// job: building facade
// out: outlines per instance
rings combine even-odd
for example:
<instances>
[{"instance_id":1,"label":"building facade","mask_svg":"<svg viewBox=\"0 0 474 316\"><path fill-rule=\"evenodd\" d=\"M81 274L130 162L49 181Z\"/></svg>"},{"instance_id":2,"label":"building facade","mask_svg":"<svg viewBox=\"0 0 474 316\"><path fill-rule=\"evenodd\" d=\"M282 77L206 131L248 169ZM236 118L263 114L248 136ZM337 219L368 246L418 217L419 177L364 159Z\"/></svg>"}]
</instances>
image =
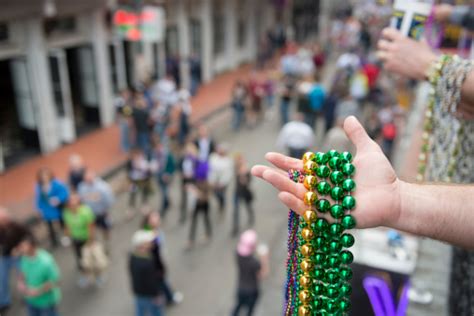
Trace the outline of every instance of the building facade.
<instances>
[{"instance_id":1,"label":"building facade","mask_svg":"<svg viewBox=\"0 0 474 316\"><path fill-rule=\"evenodd\" d=\"M114 95L122 88L133 86L147 78L163 76L169 67L169 62L176 62L181 85L187 87L191 85L191 58L200 65L202 82L210 81L216 75L255 59L260 39L276 22L278 10L283 10L282 1L224 0L115 1L107 0L45 0L41 1L11 1L0 14L0 172L20 161L34 155L47 153L75 140L88 131L113 124L115 111L113 104ZM127 41L118 36L114 30L113 19L114 11L119 8L136 8L137 4L163 7L165 14L165 40L158 42Z\"/></svg>"}]
</instances>

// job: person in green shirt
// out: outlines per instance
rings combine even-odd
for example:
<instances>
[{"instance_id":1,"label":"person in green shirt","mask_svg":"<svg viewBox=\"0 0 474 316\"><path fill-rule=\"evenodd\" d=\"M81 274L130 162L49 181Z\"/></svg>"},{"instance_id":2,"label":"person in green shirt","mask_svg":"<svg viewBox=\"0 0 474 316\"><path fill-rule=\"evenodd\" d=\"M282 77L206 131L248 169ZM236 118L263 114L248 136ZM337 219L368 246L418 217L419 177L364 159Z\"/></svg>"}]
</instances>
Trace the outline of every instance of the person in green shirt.
<instances>
[{"instance_id":1,"label":"person in green shirt","mask_svg":"<svg viewBox=\"0 0 474 316\"><path fill-rule=\"evenodd\" d=\"M60 271L52 255L45 250L38 248L36 240L30 232L22 239L17 248L17 252L21 255L19 269L20 272L18 284L18 290L25 298L27 305L29 316L58 316L57 307L61 299L61 293L58 284L60 277Z\"/></svg>"},{"instance_id":2,"label":"person in green shirt","mask_svg":"<svg viewBox=\"0 0 474 316\"><path fill-rule=\"evenodd\" d=\"M78 194L75 193L70 195L68 202L67 207L64 211L63 215L65 226L65 234L71 238L77 265L80 275L78 283L80 287L86 287L88 284L88 279L85 270L82 265L82 255L83 247L94 240L95 224L95 217L93 211L87 205L82 204Z\"/></svg>"}]
</instances>

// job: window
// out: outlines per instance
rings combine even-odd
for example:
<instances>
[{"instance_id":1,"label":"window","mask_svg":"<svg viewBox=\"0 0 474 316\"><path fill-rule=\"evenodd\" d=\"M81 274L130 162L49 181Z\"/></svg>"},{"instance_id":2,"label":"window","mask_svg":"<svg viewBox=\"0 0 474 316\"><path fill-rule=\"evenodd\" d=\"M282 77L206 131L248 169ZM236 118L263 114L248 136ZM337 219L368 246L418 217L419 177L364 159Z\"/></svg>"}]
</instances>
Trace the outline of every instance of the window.
<instances>
[{"instance_id":1,"label":"window","mask_svg":"<svg viewBox=\"0 0 474 316\"><path fill-rule=\"evenodd\" d=\"M247 32L247 26L245 14L246 14L246 7L247 1L243 0L237 2L237 43L238 47L243 47L245 46L247 37L246 38Z\"/></svg>"},{"instance_id":2,"label":"window","mask_svg":"<svg viewBox=\"0 0 474 316\"><path fill-rule=\"evenodd\" d=\"M166 42L165 40L166 56L169 57L175 56L179 55L178 31L176 26L168 26L166 30Z\"/></svg>"},{"instance_id":3,"label":"window","mask_svg":"<svg viewBox=\"0 0 474 316\"><path fill-rule=\"evenodd\" d=\"M225 50L225 37L226 27L224 9L224 5L223 1L215 0L213 7L213 38L214 48L213 50L216 55L223 53Z\"/></svg>"},{"instance_id":4,"label":"window","mask_svg":"<svg viewBox=\"0 0 474 316\"><path fill-rule=\"evenodd\" d=\"M60 18L48 19L44 21L43 26L46 36L52 36L58 34L66 34L75 32L77 27L75 17L62 17L64 18Z\"/></svg>"}]
</instances>

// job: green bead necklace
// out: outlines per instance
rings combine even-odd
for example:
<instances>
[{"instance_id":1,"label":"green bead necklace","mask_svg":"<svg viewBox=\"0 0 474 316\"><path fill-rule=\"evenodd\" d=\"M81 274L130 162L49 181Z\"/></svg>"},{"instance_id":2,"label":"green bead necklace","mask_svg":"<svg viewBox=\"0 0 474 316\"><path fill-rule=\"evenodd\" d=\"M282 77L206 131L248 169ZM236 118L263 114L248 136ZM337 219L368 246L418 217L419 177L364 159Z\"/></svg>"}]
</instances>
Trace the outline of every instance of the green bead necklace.
<instances>
[{"instance_id":1,"label":"green bead necklace","mask_svg":"<svg viewBox=\"0 0 474 316\"><path fill-rule=\"evenodd\" d=\"M287 270L288 274L285 312L286 316L333 315L343 315L347 314L351 306L349 298L352 292L352 288L349 282L352 278L353 273L349 265L354 261L354 255L347 249L354 245L355 238L345 231L356 227L356 219L350 214L356 206L356 201L351 194L356 189L356 184L352 177L356 171L352 163L352 154L348 152L338 153L335 149L325 153L305 153L303 157L303 171L289 171L290 177L296 182L303 183L307 191L304 197L304 202L308 209L303 214L289 217L293 222L289 223L288 258Z\"/></svg>"}]
</instances>

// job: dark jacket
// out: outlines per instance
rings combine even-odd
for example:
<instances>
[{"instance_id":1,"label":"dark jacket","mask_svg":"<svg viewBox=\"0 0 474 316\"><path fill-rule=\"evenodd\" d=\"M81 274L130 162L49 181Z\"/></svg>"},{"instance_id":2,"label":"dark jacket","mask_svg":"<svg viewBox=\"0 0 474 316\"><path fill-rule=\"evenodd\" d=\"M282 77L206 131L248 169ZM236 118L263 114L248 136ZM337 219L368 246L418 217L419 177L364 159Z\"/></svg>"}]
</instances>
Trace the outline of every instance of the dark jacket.
<instances>
[{"instance_id":1,"label":"dark jacket","mask_svg":"<svg viewBox=\"0 0 474 316\"><path fill-rule=\"evenodd\" d=\"M161 295L164 271L156 261L156 257L151 253L147 256L139 254L131 253L129 259L129 269L133 293L137 296L150 297L157 297L160 293Z\"/></svg>"}]
</instances>

